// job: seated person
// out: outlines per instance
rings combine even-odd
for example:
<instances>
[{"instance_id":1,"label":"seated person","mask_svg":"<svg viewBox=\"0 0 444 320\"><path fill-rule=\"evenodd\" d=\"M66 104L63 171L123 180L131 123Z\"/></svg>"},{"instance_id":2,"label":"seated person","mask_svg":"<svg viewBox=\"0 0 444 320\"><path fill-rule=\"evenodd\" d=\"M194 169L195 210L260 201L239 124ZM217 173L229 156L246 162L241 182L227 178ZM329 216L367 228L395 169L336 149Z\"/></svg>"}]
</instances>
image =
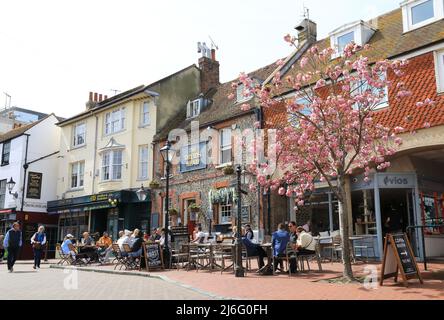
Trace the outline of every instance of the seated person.
<instances>
[{"instance_id":1,"label":"seated person","mask_svg":"<svg viewBox=\"0 0 444 320\"><path fill-rule=\"evenodd\" d=\"M298 256L299 255L312 255L316 253L316 241L311 234L309 234L303 227L299 227L297 228L298 238L296 247Z\"/></svg>"},{"instance_id":2,"label":"seated person","mask_svg":"<svg viewBox=\"0 0 444 320\"><path fill-rule=\"evenodd\" d=\"M258 257L259 269L261 269L265 266L264 259L267 255L264 249L258 244L256 244L252 242L246 237L246 232L245 234L242 238L242 242L246 249L248 257Z\"/></svg>"},{"instance_id":3,"label":"seated person","mask_svg":"<svg viewBox=\"0 0 444 320\"><path fill-rule=\"evenodd\" d=\"M97 261L98 260L98 256L96 248L94 245L94 243L93 239L88 232L84 232L82 235L81 243L82 245L79 249L79 253L85 254L88 258L93 261Z\"/></svg>"},{"instance_id":4,"label":"seated person","mask_svg":"<svg viewBox=\"0 0 444 320\"><path fill-rule=\"evenodd\" d=\"M245 226L245 236L248 240L253 241L254 237L254 233L250 225L248 224L246 225Z\"/></svg>"},{"instance_id":5,"label":"seated person","mask_svg":"<svg viewBox=\"0 0 444 320\"><path fill-rule=\"evenodd\" d=\"M192 242L193 243L203 243L205 239L205 234L202 230L202 227L201 226L197 227L197 229L198 233L197 231L195 238Z\"/></svg>"},{"instance_id":6,"label":"seated person","mask_svg":"<svg viewBox=\"0 0 444 320\"><path fill-rule=\"evenodd\" d=\"M128 256L133 258L138 257L140 257L142 254L143 247L142 246L143 242L143 238L139 229L135 229L134 232L134 240L132 243L131 250L132 251L128 253Z\"/></svg>"},{"instance_id":7,"label":"seated person","mask_svg":"<svg viewBox=\"0 0 444 320\"><path fill-rule=\"evenodd\" d=\"M113 250L112 249L112 240L109 236L107 232L104 232L102 237L98 239L97 246L99 247L98 254L104 256L105 263L109 261L109 258Z\"/></svg>"},{"instance_id":8,"label":"seated person","mask_svg":"<svg viewBox=\"0 0 444 320\"><path fill-rule=\"evenodd\" d=\"M162 228L161 231L162 232L161 237L158 242L159 242L159 244L163 247L165 244L165 228ZM171 236L169 232L168 233L168 246L171 251Z\"/></svg>"},{"instance_id":9,"label":"seated person","mask_svg":"<svg viewBox=\"0 0 444 320\"><path fill-rule=\"evenodd\" d=\"M70 245L74 246L72 242L72 240L74 237L73 235L69 234L64 238L64 240L61 246L61 250L63 254L67 255L71 255L71 256L75 261L76 257L76 252L70 249Z\"/></svg>"},{"instance_id":10,"label":"seated person","mask_svg":"<svg viewBox=\"0 0 444 320\"><path fill-rule=\"evenodd\" d=\"M290 222L288 226L290 231L290 236L289 241L293 248L296 250L296 247L298 238L297 227L296 222L292 222L294 221ZM297 261L295 257L290 259L290 267L291 273L296 273L297 271Z\"/></svg>"},{"instance_id":11,"label":"seated person","mask_svg":"<svg viewBox=\"0 0 444 320\"><path fill-rule=\"evenodd\" d=\"M121 252L124 253L125 251L123 247L123 244L130 244L130 241L131 231L127 230L125 230L123 234L123 236L121 236L117 242L117 243L119 246Z\"/></svg>"},{"instance_id":12,"label":"seated person","mask_svg":"<svg viewBox=\"0 0 444 320\"><path fill-rule=\"evenodd\" d=\"M290 239L289 233L285 230L285 227L283 223L282 223L278 225L278 230L272 234L272 245L273 253L274 257L285 257L286 255L286 249ZM283 270L283 260L281 259L280 258L279 262L281 270ZM276 271L277 267L277 264L273 266L275 271Z\"/></svg>"}]
</instances>

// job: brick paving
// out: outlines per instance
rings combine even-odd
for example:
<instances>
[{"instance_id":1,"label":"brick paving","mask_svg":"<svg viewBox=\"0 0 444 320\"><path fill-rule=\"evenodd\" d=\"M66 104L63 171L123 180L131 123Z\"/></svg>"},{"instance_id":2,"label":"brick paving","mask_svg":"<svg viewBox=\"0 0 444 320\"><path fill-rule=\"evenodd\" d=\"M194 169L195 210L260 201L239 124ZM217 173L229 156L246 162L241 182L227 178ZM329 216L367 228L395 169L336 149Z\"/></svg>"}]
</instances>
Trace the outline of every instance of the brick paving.
<instances>
[{"instance_id":1,"label":"brick paving","mask_svg":"<svg viewBox=\"0 0 444 320\"><path fill-rule=\"evenodd\" d=\"M444 300L444 263L431 263L427 271L422 272L425 284L421 285L418 280L410 280L408 289L404 287L402 283L395 284L392 279L386 280L383 287L369 290L360 284L332 284L319 281L341 276L342 265L338 263L323 263L323 272L315 271L298 274L292 277L283 274L274 276L262 276L249 272L245 278L235 278L232 273L226 273L189 270L177 270L150 272L149 276L160 278L146 281L152 286L143 286L135 296L146 299L159 297L150 293L154 287L174 286L177 296L161 292L160 297L168 299L176 299L182 294L189 299L196 299L215 298L258 300L395 300ZM81 272L83 280L98 284L95 284L100 291L99 283L103 283L107 279L116 279L118 292L126 286L131 287L130 283L138 283L138 279L145 279L148 274L144 272L122 270L120 275L114 275L86 272ZM83 270L113 273L114 266L91 266ZM360 262L354 266L354 271L357 276L362 275L366 266ZM131 298L131 294L126 293L118 298ZM28 291L23 287L19 287L15 292ZM63 274L60 270L55 269L47 271ZM379 264L370 264L369 266L375 267L379 270ZM144 277L125 276L126 274L135 275ZM317 270L316 266L312 264L312 270ZM420 269L423 270L423 265L419 264ZM0 282L0 289L4 286ZM188 286L195 290L187 289ZM107 291L107 295L111 293Z\"/></svg>"}]
</instances>

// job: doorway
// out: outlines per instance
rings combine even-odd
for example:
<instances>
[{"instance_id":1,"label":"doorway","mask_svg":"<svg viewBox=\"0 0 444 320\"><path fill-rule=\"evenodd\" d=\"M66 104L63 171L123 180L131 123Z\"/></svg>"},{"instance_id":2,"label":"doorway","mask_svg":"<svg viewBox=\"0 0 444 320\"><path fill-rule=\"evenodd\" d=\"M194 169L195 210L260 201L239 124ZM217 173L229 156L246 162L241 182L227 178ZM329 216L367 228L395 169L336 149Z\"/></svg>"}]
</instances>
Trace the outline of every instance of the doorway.
<instances>
[{"instance_id":1,"label":"doorway","mask_svg":"<svg viewBox=\"0 0 444 320\"><path fill-rule=\"evenodd\" d=\"M408 189L381 189L380 194L381 212L383 236L388 233L406 232L412 217L412 204L410 198L412 198L412 190Z\"/></svg>"}]
</instances>

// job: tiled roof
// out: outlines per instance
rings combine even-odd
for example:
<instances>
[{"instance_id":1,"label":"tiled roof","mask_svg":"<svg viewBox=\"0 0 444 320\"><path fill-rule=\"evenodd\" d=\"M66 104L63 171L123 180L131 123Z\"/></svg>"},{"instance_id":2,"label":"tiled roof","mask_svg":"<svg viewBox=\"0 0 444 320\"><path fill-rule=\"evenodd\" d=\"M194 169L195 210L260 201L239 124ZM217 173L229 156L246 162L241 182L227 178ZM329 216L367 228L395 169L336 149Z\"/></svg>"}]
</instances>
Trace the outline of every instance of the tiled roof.
<instances>
[{"instance_id":1,"label":"tiled roof","mask_svg":"<svg viewBox=\"0 0 444 320\"><path fill-rule=\"evenodd\" d=\"M389 107L376 112L374 118L380 123L389 127L401 126L411 131L423 128L427 121L432 126L444 124L444 96L437 93L433 52L409 59L410 63L402 78L388 77L392 80L403 81L412 93L411 97L398 101L390 92ZM418 29L403 34L402 13L401 9L397 9L369 21L377 30L369 42L371 49L365 52L371 63L379 60L395 58L440 42L444 42L444 19ZM287 120L284 106L265 111L265 121L281 124ZM436 102L435 107L421 108L416 107L416 102L424 100L428 97ZM301 70L297 61L285 76L294 76ZM319 41L315 44L321 49L330 46L330 37ZM284 88L277 94L283 94L293 91L293 88Z\"/></svg>"},{"instance_id":2,"label":"tiled roof","mask_svg":"<svg viewBox=\"0 0 444 320\"><path fill-rule=\"evenodd\" d=\"M202 111L198 117L191 119L186 119L186 113L185 104L183 111L176 115L174 119L156 135L155 140L161 140L165 139L170 131L176 128L187 130L190 130L191 121L199 121L200 126L203 127L247 114L251 113L251 111L242 111L239 104L232 100L228 99L228 95L233 92L231 85L236 79L222 84L221 84L206 97L212 101L209 107ZM272 63L264 67L249 73L250 77L263 81L277 68L276 63ZM253 107L254 99L247 102Z\"/></svg>"},{"instance_id":3,"label":"tiled roof","mask_svg":"<svg viewBox=\"0 0 444 320\"><path fill-rule=\"evenodd\" d=\"M39 120L29 124L19 127L9 131L2 135L0 135L0 143L16 138L26 133L26 131L30 129L41 122L45 120L52 115L53 114L51 114Z\"/></svg>"}]
</instances>

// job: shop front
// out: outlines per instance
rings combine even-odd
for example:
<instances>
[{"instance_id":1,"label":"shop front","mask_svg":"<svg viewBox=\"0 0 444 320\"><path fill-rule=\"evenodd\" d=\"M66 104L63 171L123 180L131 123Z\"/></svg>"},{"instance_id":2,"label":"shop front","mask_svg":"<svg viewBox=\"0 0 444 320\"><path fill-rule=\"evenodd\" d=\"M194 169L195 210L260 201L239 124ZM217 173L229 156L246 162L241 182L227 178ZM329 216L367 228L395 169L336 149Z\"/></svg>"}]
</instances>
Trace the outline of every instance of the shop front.
<instances>
[{"instance_id":1,"label":"shop front","mask_svg":"<svg viewBox=\"0 0 444 320\"><path fill-rule=\"evenodd\" d=\"M102 193L94 195L48 202L48 212L53 213L57 213L60 215L59 222L58 241L61 241L69 233L75 236L76 239L80 239L83 232L87 231L96 236L102 235L106 231L109 233L113 240L117 239L119 230L127 229L132 230L136 228L146 231L150 229L151 201L149 195L145 201L139 201L134 190L122 190L122 191Z\"/></svg>"}]
</instances>

